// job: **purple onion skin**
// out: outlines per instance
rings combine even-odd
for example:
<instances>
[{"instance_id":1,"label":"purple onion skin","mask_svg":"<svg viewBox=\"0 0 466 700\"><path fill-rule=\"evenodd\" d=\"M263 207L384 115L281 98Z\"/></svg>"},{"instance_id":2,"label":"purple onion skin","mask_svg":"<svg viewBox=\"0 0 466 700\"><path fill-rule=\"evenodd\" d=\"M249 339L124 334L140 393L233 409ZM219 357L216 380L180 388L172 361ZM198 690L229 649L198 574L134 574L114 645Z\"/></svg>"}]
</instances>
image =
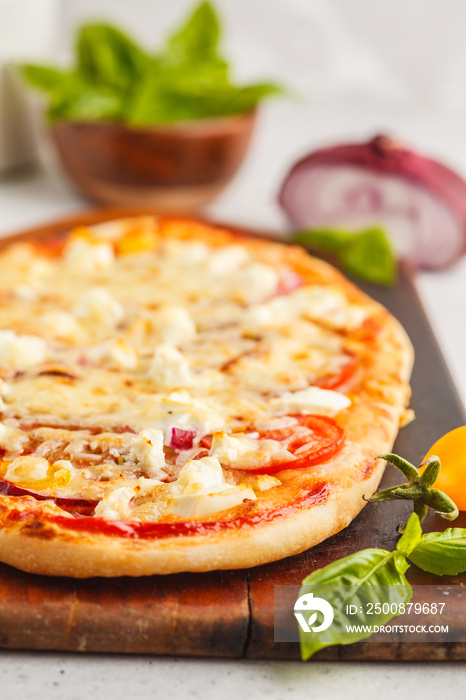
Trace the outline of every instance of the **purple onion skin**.
<instances>
[{"instance_id":1,"label":"purple onion skin","mask_svg":"<svg viewBox=\"0 0 466 700\"><path fill-rule=\"evenodd\" d=\"M300 160L291 168L282 185L278 198L280 204L293 224L302 228L304 222L298 218L292 193L299 175L315 166L353 166L382 175L392 176L408 182L421 188L453 213L460 225L459 240L442 242L443 232L439 230L437 244L448 248L443 256L438 256L433 250L416 258L416 254L408 255L418 265L427 268L445 267L466 252L466 181L456 173L441 163L415 153L396 141L386 136L380 135L365 143L350 143L317 150ZM329 227L328 221L324 223L325 227ZM424 247L424 240L419 244Z\"/></svg>"}]
</instances>

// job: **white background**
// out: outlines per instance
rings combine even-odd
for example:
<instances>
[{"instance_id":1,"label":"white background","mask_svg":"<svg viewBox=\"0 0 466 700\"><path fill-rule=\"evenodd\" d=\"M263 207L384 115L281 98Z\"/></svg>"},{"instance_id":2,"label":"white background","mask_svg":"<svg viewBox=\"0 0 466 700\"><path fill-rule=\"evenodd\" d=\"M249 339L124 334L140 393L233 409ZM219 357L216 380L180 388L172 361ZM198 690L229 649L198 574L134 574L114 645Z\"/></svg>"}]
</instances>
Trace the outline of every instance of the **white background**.
<instances>
[{"instance_id":1,"label":"white background","mask_svg":"<svg viewBox=\"0 0 466 700\"><path fill-rule=\"evenodd\" d=\"M462 0L216 0L227 29L225 47L240 80L276 78L288 86L294 97L271 102L262 112L260 125L249 157L236 180L211 210L218 217L240 223L284 231L284 221L275 202L276 191L290 164L308 150L327 143L364 138L379 132L390 133L432 156L440 158L466 175L466 3ZM244 692L251 698L334 698L411 697L415 691L431 699L447 687L451 695L463 693L462 664L303 664L103 657L5 652L0 658L0 697L12 697L87 698L150 698L168 694L197 698L235 697ZM88 18L111 18L153 47L191 4L188 0L63 0L52 54L66 62L71 34L77 23ZM74 192L47 153L46 164L38 172L0 179L0 232L5 233L87 206L85 202ZM444 272L418 275L418 285L460 393L466 404L466 259Z\"/></svg>"}]
</instances>

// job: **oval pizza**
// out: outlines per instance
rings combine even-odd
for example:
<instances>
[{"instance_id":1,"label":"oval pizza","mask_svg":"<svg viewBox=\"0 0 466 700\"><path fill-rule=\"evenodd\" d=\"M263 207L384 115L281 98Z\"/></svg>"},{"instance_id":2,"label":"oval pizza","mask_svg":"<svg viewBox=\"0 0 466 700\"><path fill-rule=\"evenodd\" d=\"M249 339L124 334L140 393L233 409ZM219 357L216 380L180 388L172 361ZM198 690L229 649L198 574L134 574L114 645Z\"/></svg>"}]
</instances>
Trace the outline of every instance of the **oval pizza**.
<instances>
[{"instance_id":1,"label":"oval pizza","mask_svg":"<svg viewBox=\"0 0 466 700\"><path fill-rule=\"evenodd\" d=\"M330 265L307 254L302 248L262 239L198 221L173 217L135 217L74 229L67 236L9 243L0 255L0 560L29 572L77 577L143 575L251 567L302 552L349 525L375 490L385 467L376 455L389 451L406 414L413 354L409 340L398 322Z\"/></svg>"}]
</instances>

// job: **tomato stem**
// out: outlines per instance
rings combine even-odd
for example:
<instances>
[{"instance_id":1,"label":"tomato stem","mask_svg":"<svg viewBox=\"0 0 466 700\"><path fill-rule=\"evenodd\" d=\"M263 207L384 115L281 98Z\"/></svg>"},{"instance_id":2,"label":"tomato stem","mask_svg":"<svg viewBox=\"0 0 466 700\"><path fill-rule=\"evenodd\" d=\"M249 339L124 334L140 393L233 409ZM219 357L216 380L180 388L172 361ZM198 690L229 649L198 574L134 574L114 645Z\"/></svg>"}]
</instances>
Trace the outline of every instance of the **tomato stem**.
<instances>
[{"instance_id":1,"label":"tomato stem","mask_svg":"<svg viewBox=\"0 0 466 700\"><path fill-rule=\"evenodd\" d=\"M414 511L419 517L421 522L427 514L429 506L442 517L453 521L459 514L457 506L445 493L432 487L438 477L441 467L441 460L436 456L431 456L417 468L399 455L391 454L385 454L378 457L392 464L400 470L407 479L407 483L400 484L378 492L365 501L378 502L392 500L412 500L414 505ZM425 466L424 472L418 471Z\"/></svg>"}]
</instances>

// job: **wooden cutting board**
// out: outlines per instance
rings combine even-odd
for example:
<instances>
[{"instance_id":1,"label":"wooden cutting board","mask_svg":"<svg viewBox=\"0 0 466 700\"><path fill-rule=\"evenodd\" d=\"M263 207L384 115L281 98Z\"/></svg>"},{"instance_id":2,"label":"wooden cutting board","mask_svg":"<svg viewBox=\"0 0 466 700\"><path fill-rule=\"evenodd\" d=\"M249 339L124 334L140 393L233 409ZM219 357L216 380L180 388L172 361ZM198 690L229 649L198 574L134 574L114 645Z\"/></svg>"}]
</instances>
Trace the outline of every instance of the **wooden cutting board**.
<instances>
[{"instance_id":1,"label":"wooden cutting board","mask_svg":"<svg viewBox=\"0 0 466 700\"><path fill-rule=\"evenodd\" d=\"M31 649L273 659L299 659L299 645L295 643L273 643L273 597L275 584L299 584L306 575L338 558L370 546L394 549L397 537L394 527L409 514L410 506L399 502L367 506L347 529L305 553L271 564L248 570L148 577L141 579L104 579L78 580L38 576L21 572L0 563L0 648ZM433 442L449 430L466 423L464 411L418 297L408 267L401 266L398 285L390 289L358 283L363 290L386 306L404 325L415 346L416 360L412 381L412 405L418 418L402 430L394 450L417 464ZM374 643L362 642L345 647L328 648L318 653L314 659L441 660L466 659L466 643ZM23 233L28 237L61 233L78 224L88 224L137 212L113 209L94 211ZM412 566L408 577L413 585L439 583L439 579L418 570ZM387 486L399 481L394 469L388 468L382 485ZM442 529L446 522L432 515L426 529ZM442 584L465 585L466 575L452 579L442 577ZM457 612L466 631L466 609ZM466 512L454 524L466 527Z\"/></svg>"}]
</instances>

